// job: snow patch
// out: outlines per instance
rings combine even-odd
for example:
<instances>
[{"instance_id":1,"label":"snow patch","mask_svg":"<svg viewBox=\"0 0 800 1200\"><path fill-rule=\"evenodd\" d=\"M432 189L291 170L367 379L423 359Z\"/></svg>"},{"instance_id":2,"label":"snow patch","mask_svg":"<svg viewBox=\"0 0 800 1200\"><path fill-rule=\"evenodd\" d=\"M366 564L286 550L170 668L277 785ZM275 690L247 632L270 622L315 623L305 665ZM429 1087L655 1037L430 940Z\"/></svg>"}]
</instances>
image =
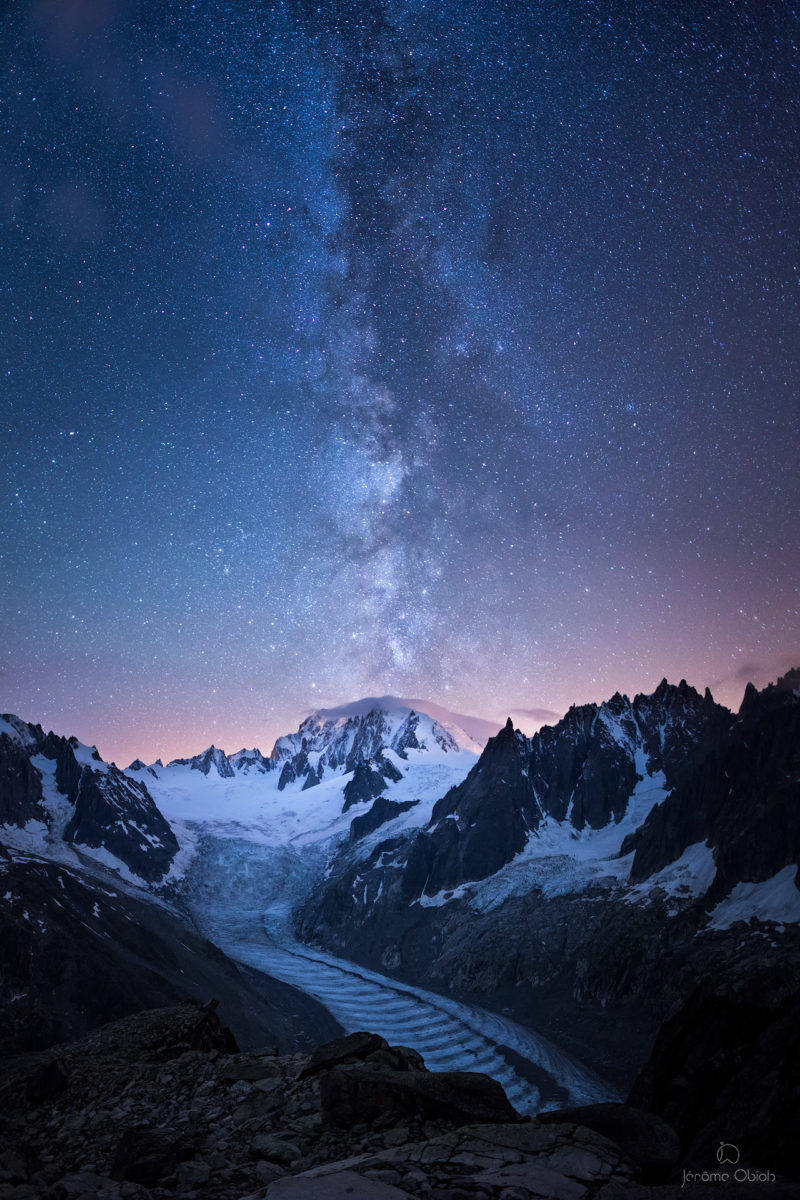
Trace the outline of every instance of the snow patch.
<instances>
[{"instance_id":1,"label":"snow patch","mask_svg":"<svg viewBox=\"0 0 800 1200\"><path fill-rule=\"evenodd\" d=\"M4 733L24 748L29 748L35 745L35 740L26 722L12 714L7 714L0 718L0 734Z\"/></svg>"},{"instance_id":2,"label":"snow patch","mask_svg":"<svg viewBox=\"0 0 800 1200\"><path fill-rule=\"evenodd\" d=\"M626 897L627 902L632 903L652 900L658 892L677 899L688 899L704 895L713 882L716 874L716 865L711 847L705 842L698 842L686 848L680 857L641 883L631 888ZM669 915L674 915L678 910L671 910Z\"/></svg>"},{"instance_id":3,"label":"snow patch","mask_svg":"<svg viewBox=\"0 0 800 1200\"><path fill-rule=\"evenodd\" d=\"M578 832L568 821L559 822L547 817L536 831L532 831L523 850L495 874L484 880L465 883L453 889L444 890L433 896L421 896L419 903L424 907L438 907L453 900L466 899L475 911L490 912L511 897L523 895L537 888L547 898L584 891L591 887L613 888L623 884L628 877L633 856L618 857L624 838L640 826L654 805L664 799L668 792L663 771L646 775L644 751L637 750L636 769L645 776L636 784L622 819L598 829L587 827Z\"/></svg>"},{"instance_id":4,"label":"snow patch","mask_svg":"<svg viewBox=\"0 0 800 1200\"><path fill-rule=\"evenodd\" d=\"M710 914L708 928L721 930L729 928L738 921L748 921L753 918L780 923L800 923L800 892L796 886L797 866L793 864L784 868L771 878L758 883L740 882L733 889L728 897L717 905Z\"/></svg>"}]
</instances>

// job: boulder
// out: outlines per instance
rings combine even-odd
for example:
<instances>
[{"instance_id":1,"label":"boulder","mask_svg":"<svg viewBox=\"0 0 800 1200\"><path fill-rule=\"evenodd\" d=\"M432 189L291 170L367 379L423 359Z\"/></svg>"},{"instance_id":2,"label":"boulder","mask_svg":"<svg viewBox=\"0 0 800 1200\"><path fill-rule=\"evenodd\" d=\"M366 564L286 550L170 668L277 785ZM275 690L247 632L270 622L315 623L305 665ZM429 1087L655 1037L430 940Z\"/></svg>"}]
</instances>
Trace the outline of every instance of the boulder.
<instances>
[{"instance_id":1,"label":"boulder","mask_svg":"<svg viewBox=\"0 0 800 1200\"><path fill-rule=\"evenodd\" d=\"M62 1062L57 1059L42 1065L34 1071L27 1081L25 1092L29 1102L36 1104L52 1098L64 1091L68 1085L69 1076Z\"/></svg>"},{"instance_id":2,"label":"boulder","mask_svg":"<svg viewBox=\"0 0 800 1200\"><path fill-rule=\"evenodd\" d=\"M192 1049L208 1052L216 1050L224 1054L232 1054L238 1052L239 1048L235 1038L229 1027L222 1026L218 1013L219 1001L214 997L208 1004L201 1006L197 1021L190 1034L189 1043Z\"/></svg>"},{"instance_id":3,"label":"boulder","mask_svg":"<svg viewBox=\"0 0 800 1200\"><path fill-rule=\"evenodd\" d=\"M270 1134L258 1134L250 1144L250 1153L253 1158L263 1159L283 1165L288 1165L301 1157L301 1149L294 1143L281 1137Z\"/></svg>"},{"instance_id":4,"label":"boulder","mask_svg":"<svg viewBox=\"0 0 800 1200\"><path fill-rule=\"evenodd\" d=\"M111 1170L112 1178L141 1184L147 1187L155 1187L164 1177L174 1173L179 1164L194 1157L194 1147L184 1138L176 1137L174 1131L168 1128L140 1128L126 1130L118 1144Z\"/></svg>"},{"instance_id":5,"label":"boulder","mask_svg":"<svg viewBox=\"0 0 800 1200\"><path fill-rule=\"evenodd\" d=\"M629 1105L617 1103L603 1103L566 1109L545 1111L537 1116L543 1124L557 1124L572 1123L590 1129L616 1143L639 1168L644 1183L659 1183L666 1180L680 1158L680 1143L674 1127L657 1115Z\"/></svg>"},{"instance_id":6,"label":"boulder","mask_svg":"<svg viewBox=\"0 0 800 1200\"><path fill-rule=\"evenodd\" d=\"M345 1196L349 1200L406 1200L411 1194L392 1185L347 1170L343 1170L323 1177L292 1177L276 1181L269 1186L266 1200L342 1200Z\"/></svg>"},{"instance_id":7,"label":"boulder","mask_svg":"<svg viewBox=\"0 0 800 1200\"><path fill-rule=\"evenodd\" d=\"M222 1067L219 1074L220 1079L230 1082L242 1081L255 1082L266 1080L275 1080L280 1078L280 1069L274 1062L257 1056L240 1056L234 1060L226 1062Z\"/></svg>"},{"instance_id":8,"label":"boulder","mask_svg":"<svg viewBox=\"0 0 800 1200\"><path fill-rule=\"evenodd\" d=\"M320 1076L320 1097L323 1122L340 1127L391 1117L397 1122L413 1117L451 1122L459 1126L473 1122L512 1122L519 1118L498 1082L485 1074L462 1072L397 1071L362 1064L336 1066Z\"/></svg>"},{"instance_id":9,"label":"boulder","mask_svg":"<svg viewBox=\"0 0 800 1200\"><path fill-rule=\"evenodd\" d=\"M389 1049L388 1041L376 1034L360 1031L334 1040L319 1047L314 1051L309 1061L299 1074L299 1079L302 1080L343 1063L362 1061L369 1055L377 1051Z\"/></svg>"}]
</instances>

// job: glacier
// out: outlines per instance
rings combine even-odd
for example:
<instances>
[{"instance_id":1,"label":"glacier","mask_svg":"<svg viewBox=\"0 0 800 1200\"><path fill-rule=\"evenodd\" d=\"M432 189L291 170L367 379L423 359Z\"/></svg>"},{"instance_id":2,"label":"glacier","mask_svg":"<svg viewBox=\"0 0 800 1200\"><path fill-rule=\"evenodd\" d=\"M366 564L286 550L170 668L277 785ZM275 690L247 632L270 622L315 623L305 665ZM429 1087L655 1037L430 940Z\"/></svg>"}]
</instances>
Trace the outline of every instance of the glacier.
<instances>
[{"instance_id":1,"label":"glacier","mask_svg":"<svg viewBox=\"0 0 800 1200\"><path fill-rule=\"evenodd\" d=\"M578 1105L619 1098L612 1088L545 1038L503 1016L395 980L296 941L291 931L291 912L325 864L324 846L293 848L232 836L229 828L219 837L210 823L192 823L197 851L183 886L198 929L233 959L300 988L323 1004L348 1033L365 1029L385 1037L391 1044L408 1045L421 1053L429 1070L483 1071L498 1080L517 1110L526 1115L568 1103Z\"/></svg>"}]
</instances>

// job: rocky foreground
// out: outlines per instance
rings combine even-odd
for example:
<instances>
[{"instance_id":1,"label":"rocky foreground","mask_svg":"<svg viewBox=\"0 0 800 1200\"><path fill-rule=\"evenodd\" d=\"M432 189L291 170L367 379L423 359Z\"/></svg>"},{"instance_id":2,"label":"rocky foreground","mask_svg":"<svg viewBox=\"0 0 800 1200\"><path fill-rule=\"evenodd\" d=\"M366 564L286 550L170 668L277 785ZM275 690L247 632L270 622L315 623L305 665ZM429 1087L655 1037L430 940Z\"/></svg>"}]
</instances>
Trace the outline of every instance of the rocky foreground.
<instances>
[{"instance_id":1,"label":"rocky foreground","mask_svg":"<svg viewBox=\"0 0 800 1200\"><path fill-rule=\"evenodd\" d=\"M278 1054L273 1046L241 1054L212 1007L183 1006L145 1011L100 1029L82 1041L7 1059L0 1094L0 1197L7 1200L166 1200L170 1197L262 1200L388 1200L419 1196L435 1200L622 1200L661 1200L708 1196L711 1181L725 1197L796 1197L798 1186L765 1167L718 1165L714 1153L686 1166L685 1150L693 1135L689 1126L680 1133L658 1114L622 1104L543 1114L539 1120L519 1119L497 1082L480 1074L428 1072L415 1050L390 1046L375 1034L353 1034L306 1054ZM662 1088L675 1065L666 1042L641 1092ZM729 1173L727 1181L700 1178L703 1172ZM671 1038L686 1042L687 1030L672 1028Z\"/></svg>"}]
</instances>

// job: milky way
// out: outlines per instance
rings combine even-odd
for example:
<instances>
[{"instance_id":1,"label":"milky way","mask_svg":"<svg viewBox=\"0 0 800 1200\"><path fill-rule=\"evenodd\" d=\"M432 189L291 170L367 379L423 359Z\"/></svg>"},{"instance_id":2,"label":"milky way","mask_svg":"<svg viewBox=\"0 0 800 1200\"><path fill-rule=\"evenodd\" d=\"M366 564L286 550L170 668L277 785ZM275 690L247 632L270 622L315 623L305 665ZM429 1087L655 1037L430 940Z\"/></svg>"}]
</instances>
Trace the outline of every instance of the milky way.
<instances>
[{"instance_id":1,"label":"milky way","mask_svg":"<svg viewBox=\"0 0 800 1200\"><path fill-rule=\"evenodd\" d=\"M0 707L96 742L118 760L272 741L311 707L371 694L425 695L451 708L501 718L510 710L551 710L684 677L735 705L749 676L761 684L800 659L798 620L800 193L800 19L793 3L422 3L127 3L122 0L38 0L6 8L2 20L3 418L0 463L3 643Z\"/></svg>"}]
</instances>

